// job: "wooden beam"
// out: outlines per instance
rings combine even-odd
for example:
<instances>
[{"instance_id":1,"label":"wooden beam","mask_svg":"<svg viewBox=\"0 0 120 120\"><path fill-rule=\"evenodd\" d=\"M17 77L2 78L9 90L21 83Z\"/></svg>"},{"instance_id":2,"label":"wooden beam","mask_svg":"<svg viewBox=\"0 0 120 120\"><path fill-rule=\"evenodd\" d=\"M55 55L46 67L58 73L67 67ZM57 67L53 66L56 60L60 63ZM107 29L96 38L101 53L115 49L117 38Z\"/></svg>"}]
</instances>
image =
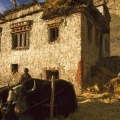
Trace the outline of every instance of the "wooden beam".
<instances>
[{"instance_id":1,"label":"wooden beam","mask_svg":"<svg viewBox=\"0 0 120 120\"><path fill-rule=\"evenodd\" d=\"M55 78L56 77L52 76L51 83L51 94L50 107L50 120L53 120L54 114L54 97L55 83Z\"/></svg>"}]
</instances>

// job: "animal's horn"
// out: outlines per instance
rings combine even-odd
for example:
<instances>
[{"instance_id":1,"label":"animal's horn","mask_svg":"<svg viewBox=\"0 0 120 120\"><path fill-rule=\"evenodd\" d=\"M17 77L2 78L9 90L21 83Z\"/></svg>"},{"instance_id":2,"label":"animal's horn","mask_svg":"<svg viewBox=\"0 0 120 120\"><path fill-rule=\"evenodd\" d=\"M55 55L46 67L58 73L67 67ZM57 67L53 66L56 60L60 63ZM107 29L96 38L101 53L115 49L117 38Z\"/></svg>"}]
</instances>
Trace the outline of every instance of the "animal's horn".
<instances>
[{"instance_id":1,"label":"animal's horn","mask_svg":"<svg viewBox=\"0 0 120 120\"><path fill-rule=\"evenodd\" d=\"M13 91L13 90L9 83L8 84L9 90Z\"/></svg>"},{"instance_id":2,"label":"animal's horn","mask_svg":"<svg viewBox=\"0 0 120 120\"><path fill-rule=\"evenodd\" d=\"M34 84L32 89L28 90L28 93L34 92L36 89L36 81L34 79Z\"/></svg>"}]
</instances>

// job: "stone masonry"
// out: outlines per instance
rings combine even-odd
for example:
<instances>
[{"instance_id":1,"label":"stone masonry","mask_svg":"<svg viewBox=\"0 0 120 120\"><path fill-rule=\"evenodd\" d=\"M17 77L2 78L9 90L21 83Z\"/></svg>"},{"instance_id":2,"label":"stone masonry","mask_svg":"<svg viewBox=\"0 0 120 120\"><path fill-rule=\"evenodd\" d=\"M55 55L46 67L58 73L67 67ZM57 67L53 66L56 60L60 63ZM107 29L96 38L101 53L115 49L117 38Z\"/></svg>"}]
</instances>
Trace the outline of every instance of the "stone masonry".
<instances>
[{"instance_id":1,"label":"stone masonry","mask_svg":"<svg viewBox=\"0 0 120 120\"><path fill-rule=\"evenodd\" d=\"M84 81L88 75L89 75L91 66L95 65L99 60L99 53L100 49L99 45L100 33L101 28L100 25L97 25L92 17L88 12L84 11L79 12L70 14L66 16L65 15L58 17L54 17L53 19L43 20L42 17L43 12L40 5L38 4L31 7L6 15L6 18L7 22L1 22L0 24L0 28L2 28L1 39L0 58L0 80L4 79L7 82L12 80L11 75L12 77L11 64L18 64L18 72L20 76L23 72L23 70L26 66L29 70L29 72L33 78L39 78L42 76L43 79L46 79L46 70L58 70L59 72L59 78L64 79L70 81L74 84L76 92L79 94L80 90L80 86ZM12 37L11 30L10 26L20 22L28 21L29 20L33 23L30 25L29 38L29 48L27 49L12 49ZM59 37L53 42L49 42L50 33L49 30L49 25L54 24L59 22ZM89 19L91 26L92 24L91 35L91 39L89 42L88 33L88 21ZM96 44L96 32L95 34L96 26L98 29L98 44ZM19 78L18 76L18 79L14 79L18 82Z\"/></svg>"}]
</instances>

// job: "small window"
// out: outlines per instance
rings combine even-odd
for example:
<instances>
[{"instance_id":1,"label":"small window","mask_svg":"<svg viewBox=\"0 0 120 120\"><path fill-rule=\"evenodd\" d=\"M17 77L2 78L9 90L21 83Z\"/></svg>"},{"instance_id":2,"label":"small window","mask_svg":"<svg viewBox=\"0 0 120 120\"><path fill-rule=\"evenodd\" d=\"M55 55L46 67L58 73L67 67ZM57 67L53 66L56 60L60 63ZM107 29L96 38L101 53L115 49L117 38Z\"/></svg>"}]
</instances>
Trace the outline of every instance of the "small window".
<instances>
[{"instance_id":1,"label":"small window","mask_svg":"<svg viewBox=\"0 0 120 120\"><path fill-rule=\"evenodd\" d=\"M11 71L14 72L18 72L18 64L11 64Z\"/></svg>"},{"instance_id":2,"label":"small window","mask_svg":"<svg viewBox=\"0 0 120 120\"><path fill-rule=\"evenodd\" d=\"M57 70L46 70L46 78L47 80L51 80L52 76L56 77L55 78L55 79L59 79L59 71Z\"/></svg>"},{"instance_id":3,"label":"small window","mask_svg":"<svg viewBox=\"0 0 120 120\"><path fill-rule=\"evenodd\" d=\"M56 40L57 40L58 36L59 36L59 32L58 27L56 28L50 28L50 42L52 42Z\"/></svg>"}]
</instances>

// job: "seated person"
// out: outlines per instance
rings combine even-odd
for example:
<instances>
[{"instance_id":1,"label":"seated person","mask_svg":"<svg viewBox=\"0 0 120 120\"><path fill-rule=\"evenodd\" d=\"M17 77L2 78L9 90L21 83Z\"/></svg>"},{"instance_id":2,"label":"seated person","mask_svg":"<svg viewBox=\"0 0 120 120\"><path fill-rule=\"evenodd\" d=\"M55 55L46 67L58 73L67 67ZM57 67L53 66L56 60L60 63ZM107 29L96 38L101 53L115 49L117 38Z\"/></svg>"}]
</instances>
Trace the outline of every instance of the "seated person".
<instances>
[{"instance_id":1,"label":"seated person","mask_svg":"<svg viewBox=\"0 0 120 120\"><path fill-rule=\"evenodd\" d=\"M32 77L31 76L28 72L29 72L28 68L25 68L24 70L24 74L22 75L21 76L19 83L20 84L21 84L26 80Z\"/></svg>"}]
</instances>

